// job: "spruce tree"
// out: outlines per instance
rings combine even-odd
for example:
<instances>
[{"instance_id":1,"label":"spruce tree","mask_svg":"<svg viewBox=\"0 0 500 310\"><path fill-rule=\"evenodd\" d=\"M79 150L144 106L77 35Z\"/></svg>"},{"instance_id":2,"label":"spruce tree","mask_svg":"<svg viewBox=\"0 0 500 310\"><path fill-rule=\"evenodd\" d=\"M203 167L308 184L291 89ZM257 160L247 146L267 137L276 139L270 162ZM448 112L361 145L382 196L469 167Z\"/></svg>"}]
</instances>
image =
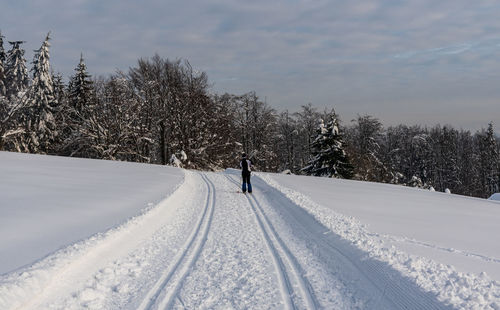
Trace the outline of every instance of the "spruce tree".
<instances>
[{"instance_id":1,"label":"spruce tree","mask_svg":"<svg viewBox=\"0 0 500 310\"><path fill-rule=\"evenodd\" d=\"M93 83L84 62L83 55L81 55L79 65L75 68L76 73L70 80L67 93L67 106L65 107L67 119L65 121L63 127L63 154L71 156L84 157L92 157L91 151L92 139L90 129L96 126L93 111Z\"/></svg>"},{"instance_id":2,"label":"spruce tree","mask_svg":"<svg viewBox=\"0 0 500 310\"><path fill-rule=\"evenodd\" d=\"M308 175L342 178L352 178L353 174L353 168L344 149L344 143L343 138L339 131L337 116L333 111L329 116L330 121L325 125L323 119L317 131L317 135L311 145L313 158L306 167L301 170Z\"/></svg>"},{"instance_id":3,"label":"spruce tree","mask_svg":"<svg viewBox=\"0 0 500 310\"><path fill-rule=\"evenodd\" d=\"M70 80L68 88L68 98L69 104L72 109L72 118L75 120L83 120L87 115L89 110L92 103L92 93L93 83L90 75L87 70L82 54L78 65L75 69L76 73Z\"/></svg>"},{"instance_id":4,"label":"spruce tree","mask_svg":"<svg viewBox=\"0 0 500 310\"><path fill-rule=\"evenodd\" d=\"M25 109L27 113L25 114L26 120L26 130L29 152L44 153L49 153L54 146L55 141L58 134L54 115L57 104L57 100L54 93L54 88L50 69L49 56L50 38L48 33L40 49L35 50L32 70L33 76L32 83L28 91L27 102Z\"/></svg>"},{"instance_id":5,"label":"spruce tree","mask_svg":"<svg viewBox=\"0 0 500 310\"><path fill-rule=\"evenodd\" d=\"M480 154L481 176L483 188L486 197L490 196L490 195L499 191L499 181L500 175L499 167L500 157L495 136L494 137L493 123L489 123L487 130L481 136L480 141Z\"/></svg>"},{"instance_id":6,"label":"spruce tree","mask_svg":"<svg viewBox=\"0 0 500 310\"><path fill-rule=\"evenodd\" d=\"M5 68L6 54L3 45L3 37L0 31L0 97L5 96L6 94L6 87L5 82L6 84Z\"/></svg>"},{"instance_id":7,"label":"spruce tree","mask_svg":"<svg viewBox=\"0 0 500 310\"><path fill-rule=\"evenodd\" d=\"M54 90L54 95L56 99L58 104L61 105L65 101L66 93L65 84L64 84L62 75L59 73L55 73L57 74L52 73L52 78Z\"/></svg>"},{"instance_id":8,"label":"spruce tree","mask_svg":"<svg viewBox=\"0 0 500 310\"><path fill-rule=\"evenodd\" d=\"M26 66L26 60L24 57L25 50L21 48L21 44L25 41L8 41L12 46L11 50L9 50L7 58L6 73L6 91L8 97L17 96L21 92L27 89L29 83L28 72Z\"/></svg>"}]
</instances>

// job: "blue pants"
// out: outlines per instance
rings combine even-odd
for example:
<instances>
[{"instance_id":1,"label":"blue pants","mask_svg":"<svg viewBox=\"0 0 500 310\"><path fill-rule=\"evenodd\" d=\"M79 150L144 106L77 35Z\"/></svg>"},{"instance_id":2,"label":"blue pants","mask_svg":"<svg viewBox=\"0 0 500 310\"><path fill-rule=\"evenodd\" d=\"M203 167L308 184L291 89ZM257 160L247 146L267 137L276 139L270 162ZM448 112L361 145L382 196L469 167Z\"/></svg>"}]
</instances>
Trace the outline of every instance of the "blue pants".
<instances>
[{"instance_id":1,"label":"blue pants","mask_svg":"<svg viewBox=\"0 0 500 310\"><path fill-rule=\"evenodd\" d=\"M250 172L242 172L242 177L243 181L242 186L242 191L245 193L247 189L247 183L248 185L248 192L251 193L252 193L252 186L250 180Z\"/></svg>"}]
</instances>

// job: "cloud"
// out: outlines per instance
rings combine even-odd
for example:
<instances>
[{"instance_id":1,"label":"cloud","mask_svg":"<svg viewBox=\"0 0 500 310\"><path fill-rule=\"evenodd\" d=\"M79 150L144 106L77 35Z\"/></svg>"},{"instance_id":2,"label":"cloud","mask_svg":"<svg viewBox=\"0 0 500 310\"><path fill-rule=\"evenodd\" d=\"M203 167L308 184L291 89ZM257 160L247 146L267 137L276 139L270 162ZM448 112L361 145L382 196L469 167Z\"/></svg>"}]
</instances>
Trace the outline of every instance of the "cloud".
<instances>
[{"instance_id":1,"label":"cloud","mask_svg":"<svg viewBox=\"0 0 500 310\"><path fill-rule=\"evenodd\" d=\"M238 93L254 90L276 107L294 110L309 102L319 106L333 105L348 118L359 113L372 113L387 122L399 122L409 110L422 109L421 123L426 121L425 111L434 110L426 116L430 119L438 115L452 115L446 112L453 103L460 108L455 114L470 114L465 108L464 89L469 100L482 105L482 110L472 111L479 127L481 116L500 118L498 110L492 103L498 94L499 72L500 19L496 16L500 5L493 1L443 0L396 1L392 0L352 1L303 0L249 1L217 0L208 1L120 0L99 1L95 0L64 1L60 0L34 1L19 1L4 2L1 9L2 33L9 39L26 39L27 58L32 57L32 50L38 48L46 33L52 31L51 61L54 68L67 76L72 75L82 51L90 71L95 75L114 73L115 69L126 70L135 64L137 59L157 53L166 58L187 58L194 67L206 71L214 86L214 90Z\"/></svg>"}]
</instances>

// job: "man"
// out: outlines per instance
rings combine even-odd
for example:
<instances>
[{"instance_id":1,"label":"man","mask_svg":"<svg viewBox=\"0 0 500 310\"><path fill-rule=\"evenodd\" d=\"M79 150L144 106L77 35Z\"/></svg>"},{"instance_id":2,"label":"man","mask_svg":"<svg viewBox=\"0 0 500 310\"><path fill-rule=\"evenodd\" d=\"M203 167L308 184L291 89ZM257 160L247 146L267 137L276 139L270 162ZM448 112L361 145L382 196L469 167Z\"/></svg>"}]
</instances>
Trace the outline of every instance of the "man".
<instances>
[{"instance_id":1,"label":"man","mask_svg":"<svg viewBox=\"0 0 500 310\"><path fill-rule=\"evenodd\" d=\"M248 160L245 153L242 153L242 158L240 162L240 166L242 170L242 177L243 181L242 186L242 192L246 194L247 188L247 183L248 185L248 192L252 194L252 188L250 180L250 177L252 165L250 160Z\"/></svg>"}]
</instances>

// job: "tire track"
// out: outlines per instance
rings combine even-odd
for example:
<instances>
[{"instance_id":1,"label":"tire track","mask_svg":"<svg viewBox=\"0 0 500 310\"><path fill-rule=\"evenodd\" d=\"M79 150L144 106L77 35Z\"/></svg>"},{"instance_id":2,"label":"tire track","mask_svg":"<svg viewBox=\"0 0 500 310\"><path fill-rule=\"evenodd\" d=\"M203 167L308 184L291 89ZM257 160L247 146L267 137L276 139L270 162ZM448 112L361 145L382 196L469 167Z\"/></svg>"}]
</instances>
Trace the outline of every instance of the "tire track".
<instances>
[{"instance_id":1,"label":"tire track","mask_svg":"<svg viewBox=\"0 0 500 310\"><path fill-rule=\"evenodd\" d=\"M282 289L281 291L287 308L297 309L297 306L294 302L292 296L296 296L287 268L293 275L295 285L298 289L303 300L304 307L308 309L319 309L319 304L311 285L303 276L304 272L296 259L280 237L276 230L266 215L259 201L251 194L246 197L258 223L277 268ZM225 176L234 184L239 185L239 183L229 176ZM288 268L285 266L284 261L286 261Z\"/></svg>"},{"instance_id":2,"label":"tire track","mask_svg":"<svg viewBox=\"0 0 500 310\"><path fill-rule=\"evenodd\" d=\"M149 291L138 308L139 310L152 309L156 304L158 309L165 309L171 307L183 282L190 270L196 262L206 241L211 224L215 207L216 198L215 197L215 187L211 180L205 174L198 173L207 186L207 195L202 216L201 216L188 240L179 253L174 259L174 264L168 269L162 275L155 284Z\"/></svg>"}]
</instances>

